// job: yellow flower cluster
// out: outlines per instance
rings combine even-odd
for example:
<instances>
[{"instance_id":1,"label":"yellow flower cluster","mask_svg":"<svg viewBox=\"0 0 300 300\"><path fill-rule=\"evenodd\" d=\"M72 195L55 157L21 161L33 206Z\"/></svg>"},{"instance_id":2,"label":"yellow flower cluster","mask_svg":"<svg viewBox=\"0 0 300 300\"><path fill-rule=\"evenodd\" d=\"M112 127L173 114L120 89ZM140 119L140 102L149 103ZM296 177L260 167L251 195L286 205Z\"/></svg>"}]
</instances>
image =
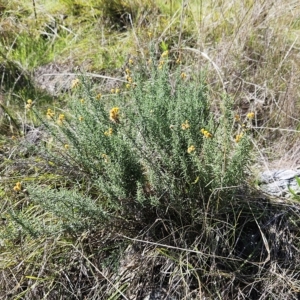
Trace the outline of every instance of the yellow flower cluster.
<instances>
[{"instance_id":1,"label":"yellow flower cluster","mask_svg":"<svg viewBox=\"0 0 300 300\"><path fill-rule=\"evenodd\" d=\"M69 149L69 145L67 144L64 145L65 150L68 150Z\"/></svg>"},{"instance_id":2,"label":"yellow flower cluster","mask_svg":"<svg viewBox=\"0 0 300 300\"><path fill-rule=\"evenodd\" d=\"M83 121L84 118L81 116L80 115L78 119L80 120L78 121Z\"/></svg>"},{"instance_id":3,"label":"yellow flower cluster","mask_svg":"<svg viewBox=\"0 0 300 300\"><path fill-rule=\"evenodd\" d=\"M118 88L114 89L111 89L111 93L114 94L118 94L120 91L120 89Z\"/></svg>"},{"instance_id":4,"label":"yellow flower cluster","mask_svg":"<svg viewBox=\"0 0 300 300\"><path fill-rule=\"evenodd\" d=\"M187 152L189 153L193 153L191 152L195 151L195 146L194 145L190 145L192 146L188 147Z\"/></svg>"},{"instance_id":5,"label":"yellow flower cluster","mask_svg":"<svg viewBox=\"0 0 300 300\"><path fill-rule=\"evenodd\" d=\"M234 117L235 121L238 122L242 119L240 117L237 113Z\"/></svg>"},{"instance_id":6,"label":"yellow flower cluster","mask_svg":"<svg viewBox=\"0 0 300 300\"><path fill-rule=\"evenodd\" d=\"M187 77L186 73L182 72L180 76L183 80L184 79Z\"/></svg>"},{"instance_id":7,"label":"yellow flower cluster","mask_svg":"<svg viewBox=\"0 0 300 300\"><path fill-rule=\"evenodd\" d=\"M60 126L61 125L63 124L63 121L65 121L65 115L63 114L59 114L59 116L57 122Z\"/></svg>"},{"instance_id":8,"label":"yellow flower cluster","mask_svg":"<svg viewBox=\"0 0 300 300\"><path fill-rule=\"evenodd\" d=\"M71 81L71 89L77 88L80 84L80 80L77 78Z\"/></svg>"},{"instance_id":9,"label":"yellow flower cluster","mask_svg":"<svg viewBox=\"0 0 300 300\"><path fill-rule=\"evenodd\" d=\"M100 100L102 96L101 92L100 94L99 92L96 97L97 100Z\"/></svg>"},{"instance_id":10,"label":"yellow flower cluster","mask_svg":"<svg viewBox=\"0 0 300 300\"><path fill-rule=\"evenodd\" d=\"M162 69L164 64L164 60L161 60L159 63L158 69Z\"/></svg>"},{"instance_id":11,"label":"yellow flower cluster","mask_svg":"<svg viewBox=\"0 0 300 300\"><path fill-rule=\"evenodd\" d=\"M113 132L113 130L114 129L110 128L108 130L104 132L104 135L107 136L111 136Z\"/></svg>"},{"instance_id":12,"label":"yellow flower cluster","mask_svg":"<svg viewBox=\"0 0 300 300\"><path fill-rule=\"evenodd\" d=\"M235 135L234 139L236 143L239 143L243 137L243 136L248 129L249 129L248 127L251 122L250 121L255 117L255 113L253 112L248 112L246 115L246 119L248 120L244 120L244 122L241 121L241 119L240 115L236 114L234 117L235 121L239 123L241 131L241 132Z\"/></svg>"},{"instance_id":13,"label":"yellow flower cluster","mask_svg":"<svg viewBox=\"0 0 300 300\"><path fill-rule=\"evenodd\" d=\"M162 57L167 57L169 53L169 51L167 50L163 52L161 56Z\"/></svg>"},{"instance_id":14,"label":"yellow flower cluster","mask_svg":"<svg viewBox=\"0 0 300 300\"><path fill-rule=\"evenodd\" d=\"M107 155L105 154L103 154L101 155L105 162L107 163L109 159Z\"/></svg>"},{"instance_id":15,"label":"yellow flower cluster","mask_svg":"<svg viewBox=\"0 0 300 300\"><path fill-rule=\"evenodd\" d=\"M212 134L206 130L202 128L200 131L204 136L204 137L208 138L212 138Z\"/></svg>"},{"instance_id":16,"label":"yellow flower cluster","mask_svg":"<svg viewBox=\"0 0 300 300\"><path fill-rule=\"evenodd\" d=\"M125 71L126 75L125 73L125 79L126 79L128 83L126 84L126 88L128 89L130 88L132 83L133 83L133 79L132 78L130 75L131 73L130 69L126 68Z\"/></svg>"},{"instance_id":17,"label":"yellow flower cluster","mask_svg":"<svg viewBox=\"0 0 300 300\"><path fill-rule=\"evenodd\" d=\"M128 83L132 83L133 81L132 77L131 76L127 74L125 77L125 79L126 79Z\"/></svg>"},{"instance_id":18,"label":"yellow flower cluster","mask_svg":"<svg viewBox=\"0 0 300 300\"><path fill-rule=\"evenodd\" d=\"M251 112L247 113L246 117L247 115L247 119L251 120L252 119L253 119L255 115L254 112Z\"/></svg>"},{"instance_id":19,"label":"yellow flower cluster","mask_svg":"<svg viewBox=\"0 0 300 300\"><path fill-rule=\"evenodd\" d=\"M17 182L15 186L13 188L14 191L17 192L21 191L22 187L21 183L19 182Z\"/></svg>"},{"instance_id":20,"label":"yellow flower cluster","mask_svg":"<svg viewBox=\"0 0 300 300\"><path fill-rule=\"evenodd\" d=\"M30 98L29 100L28 98L27 103L25 106L26 109L29 110L30 110L33 105L33 102Z\"/></svg>"},{"instance_id":21,"label":"yellow flower cluster","mask_svg":"<svg viewBox=\"0 0 300 300\"><path fill-rule=\"evenodd\" d=\"M235 142L238 143L239 143L243 136L243 133L239 133L241 134L237 134L235 138Z\"/></svg>"},{"instance_id":22,"label":"yellow flower cluster","mask_svg":"<svg viewBox=\"0 0 300 300\"><path fill-rule=\"evenodd\" d=\"M110 111L109 116L110 120L115 123L119 123L120 122L119 117L119 108L117 107L113 107Z\"/></svg>"},{"instance_id":23,"label":"yellow flower cluster","mask_svg":"<svg viewBox=\"0 0 300 300\"><path fill-rule=\"evenodd\" d=\"M182 130L186 130L186 129L190 128L190 126L188 121L187 119L184 123L183 122L181 126Z\"/></svg>"},{"instance_id":24,"label":"yellow flower cluster","mask_svg":"<svg viewBox=\"0 0 300 300\"><path fill-rule=\"evenodd\" d=\"M48 107L46 115L48 119L52 119L54 117L55 113L49 108Z\"/></svg>"},{"instance_id":25,"label":"yellow flower cluster","mask_svg":"<svg viewBox=\"0 0 300 300\"><path fill-rule=\"evenodd\" d=\"M84 104L85 102L85 100L84 99L80 99L81 104Z\"/></svg>"}]
</instances>

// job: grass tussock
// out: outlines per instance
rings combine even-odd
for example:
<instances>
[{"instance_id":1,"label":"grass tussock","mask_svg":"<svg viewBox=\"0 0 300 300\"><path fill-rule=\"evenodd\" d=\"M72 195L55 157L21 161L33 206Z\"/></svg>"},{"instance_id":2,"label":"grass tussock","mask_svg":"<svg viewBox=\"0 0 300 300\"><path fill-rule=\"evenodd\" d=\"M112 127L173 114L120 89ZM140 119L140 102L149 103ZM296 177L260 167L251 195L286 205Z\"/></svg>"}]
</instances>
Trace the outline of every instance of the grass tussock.
<instances>
[{"instance_id":1,"label":"grass tussock","mask_svg":"<svg viewBox=\"0 0 300 300\"><path fill-rule=\"evenodd\" d=\"M161 299L299 299L299 196L291 191L292 199L272 199L253 188L258 169L279 165L283 167L299 165L299 105L298 94L299 78L298 39L300 6L294 1L207 1L193 2L173 1L147 1L142 4L136 0L29 1L1 1L0 6L0 68L1 72L0 127L0 195L2 199L0 233L0 299L146 299L154 297ZM48 87L45 79L64 69L68 71L60 81L64 88ZM44 90L37 85L42 81Z\"/></svg>"}]
</instances>

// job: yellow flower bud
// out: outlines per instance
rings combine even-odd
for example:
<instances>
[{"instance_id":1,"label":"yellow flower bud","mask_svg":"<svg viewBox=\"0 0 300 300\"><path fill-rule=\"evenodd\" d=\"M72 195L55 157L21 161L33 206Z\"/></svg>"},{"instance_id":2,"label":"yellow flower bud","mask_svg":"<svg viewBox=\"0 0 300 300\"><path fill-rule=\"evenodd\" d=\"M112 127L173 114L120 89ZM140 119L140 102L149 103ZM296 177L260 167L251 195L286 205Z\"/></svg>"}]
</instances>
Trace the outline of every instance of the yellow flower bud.
<instances>
[{"instance_id":1,"label":"yellow flower bud","mask_svg":"<svg viewBox=\"0 0 300 300\"><path fill-rule=\"evenodd\" d=\"M187 152L189 153L193 153L191 152L195 151L195 146L194 145L190 145L192 146L188 147Z\"/></svg>"}]
</instances>

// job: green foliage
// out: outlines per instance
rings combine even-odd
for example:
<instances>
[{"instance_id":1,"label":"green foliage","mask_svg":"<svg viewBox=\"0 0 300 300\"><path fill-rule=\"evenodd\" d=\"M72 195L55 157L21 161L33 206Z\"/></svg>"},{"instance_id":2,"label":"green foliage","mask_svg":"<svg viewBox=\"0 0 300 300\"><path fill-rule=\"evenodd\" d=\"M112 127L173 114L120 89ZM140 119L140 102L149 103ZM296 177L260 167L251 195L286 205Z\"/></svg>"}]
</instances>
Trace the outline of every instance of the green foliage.
<instances>
[{"instance_id":1,"label":"green foliage","mask_svg":"<svg viewBox=\"0 0 300 300\"><path fill-rule=\"evenodd\" d=\"M103 209L102 205L99 199L95 200L81 194L74 190L70 191L65 189L57 190L46 188L42 188L38 186L28 186L26 191L30 193L30 197L33 201L26 205L22 204L22 209L17 205L9 209L7 213L8 224L3 232L2 230L0 237L7 242L18 238L20 234L34 238L56 235L65 232L70 235L76 236L86 230L91 230L100 224L108 226L109 217L109 213ZM45 201L45 194L48 199Z\"/></svg>"},{"instance_id":2,"label":"green foliage","mask_svg":"<svg viewBox=\"0 0 300 300\"><path fill-rule=\"evenodd\" d=\"M233 136L235 123L232 113L232 107L229 98L224 96L223 112L217 119L211 112L204 79L201 75L188 78L178 69L171 75L168 68L168 53L164 52L160 61L152 64L148 71L149 75L145 79L145 70L126 70L128 83L123 90L115 89L109 94L99 97L93 91L93 86L83 77L74 81L68 114L58 114L49 109L47 113L49 120L44 123L54 138L52 146L52 154L57 163L76 173L77 178L85 178L102 196L102 202L117 215L122 215L126 218L140 214L147 214L151 209L160 214L168 212L180 218L184 215L193 219L198 215L211 198L215 200L210 205L216 208L220 201L226 205L230 197L243 182L249 157L250 145L245 131L239 142L235 142ZM71 202L69 206L58 206L63 211L74 208ZM48 210L55 201L49 200ZM40 196L32 194L33 198Z\"/></svg>"},{"instance_id":3,"label":"green foliage","mask_svg":"<svg viewBox=\"0 0 300 300\"><path fill-rule=\"evenodd\" d=\"M70 191L63 189L59 191L53 190L49 188L45 189L37 188L30 188L29 186L28 191L37 204L45 211L52 214L54 219L61 220L56 226L51 229L52 233L56 232L65 231L70 233L74 233L93 228L97 224L104 221L106 218L106 214L99 203L95 200L93 200L74 191ZM47 201L43 200L45 193L47 196ZM49 229L49 225L43 227ZM34 227L39 229L39 226Z\"/></svg>"},{"instance_id":4,"label":"green foliage","mask_svg":"<svg viewBox=\"0 0 300 300\"><path fill-rule=\"evenodd\" d=\"M142 6L140 1L134 0L98 0L96 6L100 7L103 14L104 19L109 20L113 27L119 30L123 30L127 27L131 27L131 25L142 24L147 24L147 19L144 18L149 14L149 12L153 13L157 13L157 8L155 2L151 0L143 1Z\"/></svg>"},{"instance_id":5,"label":"green foliage","mask_svg":"<svg viewBox=\"0 0 300 300\"><path fill-rule=\"evenodd\" d=\"M6 59L17 62L27 71L32 70L37 67L50 62L61 49L65 47L66 43L63 37L53 37L51 40L44 37L40 34L36 34L34 30L33 32L19 33L16 38L15 36L13 41L5 39L1 40L1 45L9 50L6 55ZM64 35L63 31L60 35Z\"/></svg>"},{"instance_id":6,"label":"green foliage","mask_svg":"<svg viewBox=\"0 0 300 300\"><path fill-rule=\"evenodd\" d=\"M289 187L288 188L293 197L293 199L299 202L300 202L300 196L299 192L300 186L300 179L297 175L295 178L295 179L299 188L296 190L298 191L296 191Z\"/></svg>"},{"instance_id":7,"label":"green foliage","mask_svg":"<svg viewBox=\"0 0 300 300\"><path fill-rule=\"evenodd\" d=\"M29 34L21 34L17 36L15 42L16 44L9 54L13 60L18 61L21 65L27 69L31 69L39 65L47 62L47 53L49 49L50 42L48 42L38 37L34 37Z\"/></svg>"}]
</instances>

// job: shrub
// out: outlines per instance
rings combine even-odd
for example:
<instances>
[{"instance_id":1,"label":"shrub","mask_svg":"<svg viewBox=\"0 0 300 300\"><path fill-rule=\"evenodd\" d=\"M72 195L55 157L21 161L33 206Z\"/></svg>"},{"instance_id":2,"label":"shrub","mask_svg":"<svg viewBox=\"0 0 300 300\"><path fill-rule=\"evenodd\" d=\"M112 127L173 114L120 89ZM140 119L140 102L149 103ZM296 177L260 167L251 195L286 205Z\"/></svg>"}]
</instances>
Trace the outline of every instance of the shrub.
<instances>
[{"instance_id":1,"label":"shrub","mask_svg":"<svg viewBox=\"0 0 300 300\"><path fill-rule=\"evenodd\" d=\"M73 81L69 110L64 114L59 114L48 108L47 114L48 122L43 121L54 139L51 154L57 165L62 165L76 176L77 180L85 178L86 185L93 187L102 198L100 202L102 209L112 211L111 215L142 220L147 223L150 216L163 216L168 212L175 222L182 221L183 215L188 225L194 221L208 205L214 209L227 204L231 197L242 184L246 175L245 171L249 160L250 143L245 125L233 117L230 99L224 95L222 113L217 117L211 112L204 76L195 74L189 77L178 68L174 73L170 72L168 64L168 53L164 52L160 61L150 63L148 69L136 67L135 71L126 69L126 87L113 89L110 94L101 96L96 94L90 82L83 77ZM62 210L69 210L69 206L62 206Z\"/></svg>"}]
</instances>

